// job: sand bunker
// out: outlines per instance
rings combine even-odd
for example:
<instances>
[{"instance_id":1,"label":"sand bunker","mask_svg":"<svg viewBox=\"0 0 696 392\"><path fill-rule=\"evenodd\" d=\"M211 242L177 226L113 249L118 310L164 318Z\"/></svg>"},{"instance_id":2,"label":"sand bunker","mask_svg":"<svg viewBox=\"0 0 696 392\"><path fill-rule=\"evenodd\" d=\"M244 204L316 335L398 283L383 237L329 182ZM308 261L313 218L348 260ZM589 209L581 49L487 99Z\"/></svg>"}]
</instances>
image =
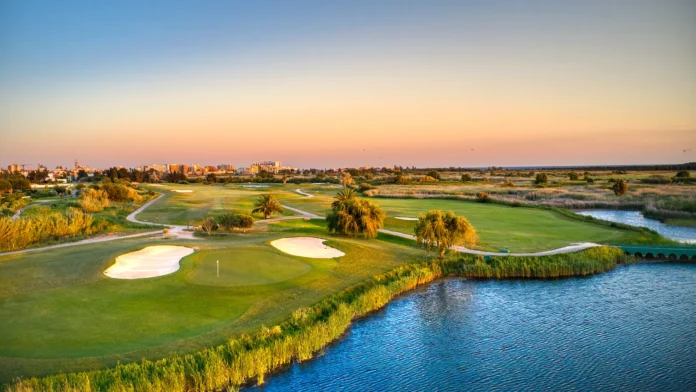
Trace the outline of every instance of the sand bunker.
<instances>
[{"instance_id":1,"label":"sand bunker","mask_svg":"<svg viewBox=\"0 0 696 392\"><path fill-rule=\"evenodd\" d=\"M294 237L292 238L285 238L276 240L271 242L271 245L285 253L297 256L312 258L331 258L344 256L345 253L333 248L327 246L322 243L326 240L320 238L306 237Z\"/></svg>"},{"instance_id":2,"label":"sand bunker","mask_svg":"<svg viewBox=\"0 0 696 392\"><path fill-rule=\"evenodd\" d=\"M150 246L135 252L128 253L117 257L115 263L103 273L111 278L120 279L137 279L161 276L173 273L179 269L179 261L184 257L194 252L191 248L181 246L161 245L156 246Z\"/></svg>"},{"instance_id":3,"label":"sand bunker","mask_svg":"<svg viewBox=\"0 0 696 392\"><path fill-rule=\"evenodd\" d=\"M194 191L192 190L174 190L174 192L183 193L191 193Z\"/></svg>"},{"instance_id":4,"label":"sand bunker","mask_svg":"<svg viewBox=\"0 0 696 392\"><path fill-rule=\"evenodd\" d=\"M393 217L396 219L400 220L413 221L417 221L418 219L419 218L407 217Z\"/></svg>"}]
</instances>

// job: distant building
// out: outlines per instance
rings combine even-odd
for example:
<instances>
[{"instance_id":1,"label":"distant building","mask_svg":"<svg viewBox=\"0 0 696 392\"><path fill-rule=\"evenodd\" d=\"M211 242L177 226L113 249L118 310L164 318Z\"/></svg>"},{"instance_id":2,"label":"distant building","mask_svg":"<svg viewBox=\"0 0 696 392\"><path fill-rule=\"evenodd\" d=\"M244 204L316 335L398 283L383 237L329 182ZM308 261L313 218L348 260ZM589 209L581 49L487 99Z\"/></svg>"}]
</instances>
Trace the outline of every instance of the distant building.
<instances>
[{"instance_id":1,"label":"distant building","mask_svg":"<svg viewBox=\"0 0 696 392\"><path fill-rule=\"evenodd\" d=\"M178 172L179 170L179 165L177 164L168 164L167 167L167 171L170 173Z\"/></svg>"},{"instance_id":2,"label":"distant building","mask_svg":"<svg viewBox=\"0 0 696 392\"><path fill-rule=\"evenodd\" d=\"M189 173L191 169L190 165L182 164L178 166L179 172L185 175Z\"/></svg>"},{"instance_id":3,"label":"distant building","mask_svg":"<svg viewBox=\"0 0 696 392\"><path fill-rule=\"evenodd\" d=\"M17 172L21 170L21 169L20 165L16 164L11 164L9 165L8 166L8 171L11 172Z\"/></svg>"}]
</instances>

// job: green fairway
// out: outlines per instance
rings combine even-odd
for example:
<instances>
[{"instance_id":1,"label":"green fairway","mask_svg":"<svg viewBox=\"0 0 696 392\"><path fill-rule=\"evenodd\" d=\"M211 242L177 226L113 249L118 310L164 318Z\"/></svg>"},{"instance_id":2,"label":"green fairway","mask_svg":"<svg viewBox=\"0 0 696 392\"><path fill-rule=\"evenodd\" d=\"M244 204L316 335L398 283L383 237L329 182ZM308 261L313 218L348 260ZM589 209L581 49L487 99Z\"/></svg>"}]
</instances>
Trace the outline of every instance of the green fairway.
<instances>
[{"instance_id":1,"label":"green fairway","mask_svg":"<svg viewBox=\"0 0 696 392\"><path fill-rule=\"evenodd\" d=\"M130 239L10 256L0 256L0 355L0 380L8 381L11 377L48 374L53 372L91 369L112 366L118 361L124 362L163 357L173 352L188 352L222 342L236 334L257 330L262 325L272 325L288 317L296 308L312 305L326 296L372 276L408 262L419 260L424 251L381 240L350 239L328 235L322 220L308 221L297 220L273 223L267 232L253 235L236 234L196 240ZM159 243L192 247L197 251L181 260L181 269L173 274L155 278L134 280L110 279L102 274L118 255ZM306 259L284 254L267 244L273 239L308 234L329 239L328 244L346 253L339 262L332 259ZM215 260L220 260L221 276L216 278Z\"/></svg>"},{"instance_id":2,"label":"green fairway","mask_svg":"<svg viewBox=\"0 0 696 392\"><path fill-rule=\"evenodd\" d=\"M633 232L607 227L572 219L551 211L534 208L512 207L494 204L442 199L418 199L370 198L370 200L379 205L386 211L388 217L385 222L385 229L411 234L415 225L414 221L396 219L396 217L418 218L418 214L433 210L453 211L459 215L465 216L475 227L479 235L479 243L476 249L485 250L494 250L507 249L513 252L529 252L553 249L577 242L595 242L599 243L622 242L629 242L638 235ZM330 210L331 197L336 192L322 192L317 197L311 198L284 200L284 204L324 216Z\"/></svg>"},{"instance_id":3,"label":"green fairway","mask_svg":"<svg viewBox=\"0 0 696 392\"><path fill-rule=\"evenodd\" d=\"M576 242L613 242L620 241L633 233L571 219L551 211L532 208L513 207L491 204L449 200L419 199L393 199L384 198L375 200L387 213L389 217L385 223L386 229L412 234L416 222L396 219L393 217L417 217L419 213L435 209L454 212L467 218L476 228L480 238L478 248L488 250L508 249L513 252L539 251L557 248Z\"/></svg>"},{"instance_id":4,"label":"green fairway","mask_svg":"<svg viewBox=\"0 0 696 392\"><path fill-rule=\"evenodd\" d=\"M247 286L271 284L284 281L306 273L312 269L311 265L291 257L283 255L266 246L255 246L251 247L237 247L230 249L213 250L201 252L198 257L194 270L188 277L189 282L202 285L221 286ZM218 260L219 262L219 277L218 272ZM334 263L330 260L327 264Z\"/></svg>"},{"instance_id":5,"label":"green fairway","mask_svg":"<svg viewBox=\"0 0 696 392\"><path fill-rule=\"evenodd\" d=\"M179 184L166 184L162 186L148 188L165 195L163 197L137 216L138 220L173 224L178 225L198 225L206 216L216 216L229 211L240 213L250 214L254 203L260 195L270 193L279 197L288 198L301 197L289 188L281 185L264 188L244 188L238 184L223 185ZM290 216L295 213L287 210L283 215ZM191 190L184 194L176 191ZM261 219L261 216L255 215L254 219Z\"/></svg>"}]
</instances>

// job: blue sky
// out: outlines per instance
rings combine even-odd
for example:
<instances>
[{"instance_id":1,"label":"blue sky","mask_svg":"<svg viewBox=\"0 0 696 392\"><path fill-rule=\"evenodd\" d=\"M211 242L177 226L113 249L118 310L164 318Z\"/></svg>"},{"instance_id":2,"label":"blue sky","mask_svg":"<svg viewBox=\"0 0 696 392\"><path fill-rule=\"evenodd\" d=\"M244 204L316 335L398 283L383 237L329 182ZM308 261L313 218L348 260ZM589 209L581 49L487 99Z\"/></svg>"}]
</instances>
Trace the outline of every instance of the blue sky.
<instances>
[{"instance_id":1,"label":"blue sky","mask_svg":"<svg viewBox=\"0 0 696 392\"><path fill-rule=\"evenodd\" d=\"M676 0L499 1L145 1L4 1L0 2L0 154L0 166L19 161L66 164L77 158L91 166L134 165L157 162L243 163L260 159L277 159L295 166L409 165L448 166L608 164L694 161L696 155L684 153L696 140L696 1ZM264 138L263 152L254 147ZM626 147L615 152L618 142Z\"/></svg>"}]
</instances>

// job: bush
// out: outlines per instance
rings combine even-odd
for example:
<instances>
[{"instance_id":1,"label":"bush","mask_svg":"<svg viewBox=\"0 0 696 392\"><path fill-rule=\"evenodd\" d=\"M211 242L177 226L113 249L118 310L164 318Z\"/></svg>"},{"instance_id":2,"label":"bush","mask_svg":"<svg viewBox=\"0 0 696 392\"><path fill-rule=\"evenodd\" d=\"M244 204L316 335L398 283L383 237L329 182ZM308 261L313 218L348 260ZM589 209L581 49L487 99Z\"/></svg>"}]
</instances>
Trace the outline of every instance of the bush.
<instances>
[{"instance_id":1,"label":"bush","mask_svg":"<svg viewBox=\"0 0 696 392\"><path fill-rule=\"evenodd\" d=\"M464 182L470 182L472 181L472 177L471 175L467 173L468 174L463 174L461 177L461 181Z\"/></svg>"},{"instance_id":2,"label":"bush","mask_svg":"<svg viewBox=\"0 0 696 392\"><path fill-rule=\"evenodd\" d=\"M487 202L489 199L489 195L485 192L479 192L476 197L477 197L477 201L482 202Z\"/></svg>"},{"instance_id":3,"label":"bush","mask_svg":"<svg viewBox=\"0 0 696 392\"><path fill-rule=\"evenodd\" d=\"M8 181L4 179L0 179L0 193L5 192L11 192L13 188L12 189L12 184Z\"/></svg>"},{"instance_id":4,"label":"bush","mask_svg":"<svg viewBox=\"0 0 696 392\"><path fill-rule=\"evenodd\" d=\"M575 172L571 172L569 175L569 179L572 181L576 181L579 180L579 175Z\"/></svg>"},{"instance_id":5,"label":"bush","mask_svg":"<svg viewBox=\"0 0 696 392\"><path fill-rule=\"evenodd\" d=\"M368 191L369 190L373 188L373 187L371 184L367 183L361 183L359 186L359 190L362 192Z\"/></svg>"},{"instance_id":6,"label":"bush","mask_svg":"<svg viewBox=\"0 0 696 392\"><path fill-rule=\"evenodd\" d=\"M82 191L80 195L80 199L78 205L86 212L97 212L102 211L106 207L110 206L108 195L104 190L100 190L91 188L89 188Z\"/></svg>"},{"instance_id":7,"label":"bush","mask_svg":"<svg viewBox=\"0 0 696 392\"><path fill-rule=\"evenodd\" d=\"M433 178L433 182L435 180L440 180L440 173L435 170L431 170L426 173L427 178L428 177L429 177Z\"/></svg>"},{"instance_id":8,"label":"bush","mask_svg":"<svg viewBox=\"0 0 696 392\"><path fill-rule=\"evenodd\" d=\"M624 195L627 191L628 190L628 186L625 180L621 179L620 179L616 181L612 187L613 191L616 196L620 196Z\"/></svg>"},{"instance_id":9,"label":"bush","mask_svg":"<svg viewBox=\"0 0 696 392\"><path fill-rule=\"evenodd\" d=\"M536 175L535 184L547 184L548 182L548 177L546 173L539 173L537 174Z\"/></svg>"},{"instance_id":10,"label":"bush","mask_svg":"<svg viewBox=\"0 0 696 392\"><path fill-rule=\"evenodd\" d=\"M675 177L680 178L690 178L691 176L689 171L685 170L682 170L678 172Z\"/></svg>"}]
</instances>

